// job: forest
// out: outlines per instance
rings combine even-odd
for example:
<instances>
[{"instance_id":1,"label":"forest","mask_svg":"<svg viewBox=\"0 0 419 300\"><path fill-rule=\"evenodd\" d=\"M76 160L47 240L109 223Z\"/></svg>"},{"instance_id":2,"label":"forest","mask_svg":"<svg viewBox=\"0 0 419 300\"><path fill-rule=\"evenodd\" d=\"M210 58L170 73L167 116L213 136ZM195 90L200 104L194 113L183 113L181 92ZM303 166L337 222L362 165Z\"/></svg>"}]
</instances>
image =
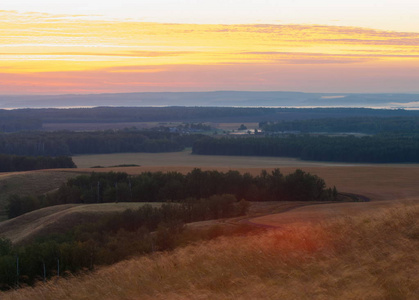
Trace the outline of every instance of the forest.
<instances>
[{"instance_id":1,"label":"forest","mask_svg":"<svg viewBox=\"0 0 419 300\"><path fill-rule=\"evenodd\" d=\"M187 147L191 147L194 141L202 137L202 135L196 134L187 134L171 133L166 131L156 130L151 131L131 129L113 131L113 130L102 131L82 132L61 131L53 132L41 132L41 131L0 134L0 153L18 155L41 156L57 156L83 154L117 153L126 152L169 152L180 151Z\"/></svg>"},{"instance_id":2,"label":"forest","mask_svg":"<svg viewBox=\"0 0 419 300\"><path fill-rule=\"evenodd\" d=\"M193 154L218 155L283 156L299 158L305 160L367 163L398 163L419 162L419 117L408 116L406 117L363 117L316 119L268 122L259 122L263 131L253 136L247 135L238 137L225 135L210 136L201 134L202 130L211 130L210 126L199 123L185 123L176 127L176 132L172 132L166 127L157 127L146 130L128 128L120 130L88 131L83 132L63 131L48 132L38 131L25 131L0 134L0 153L21 156L68 156L80 154L92 154L138 152L173 152L183 150L187 147L192 147ZM26 159L27 165L33 165L32 160ZM354 133L361 133L368 136L355 136ZM15 158L17 164L24 160ZM24 170L21 166L15 170ZM27 170L35 168L31 166ZM14 169L8 166L8 170Z\"/></svg>"},{"instance_id":3,"label":"forest","mask_svg":"<svg viewBox=\"0 0 419 300\"><path fill-rule=\"evenodd\" d=\"M63 168L77 168L73 161L71 157L67 156L50 157L48 156L40 156L36 157L32 156L21 156L0 154L0 172L12 172L32 170L46 169Z\"/></svg>"},{"instance_id":4,"label":"forest","mask_svg":"<svg viewBox=\"0 0 419 300\"><path fill-rule=\"evenodd\" d=\"M419 133L419 117L415 116L407 117L367 117L334 118L301 120L288 121L260 122L259 127L266 132L273 132L296 131L303 133L323 132L328 133L364 133L368 134L389 133Z\"/></svg>"},{"instance_id":5,"label":"forest","mask_svg":"<svg viewBox=\"0 0 419 300\"><path fill-rule=\"evenodd\" d=\"M406 110L386 110L362 108L251 108L219 107L97 107L91 108L56 109L51 108L41 109L28 109L0 110L0 132L13 132L25 130L41 130L43 124L50 123L102 123L135 122L257 122L274 122L279 120L284 121L325 118L372 117L400 117L419 116L419 112Z\"/></svg>"},{"instance_id":6,"label":"forest","mask_svg":"<svg viewBox=\"0 0 419 300\"><path fill-rule=\"evenodd\" d=\"M245 199L249 201L332 201L337 199L337 193L336 188L327 188L324 180L315 175L299 170L287 175L282 174L278 168L270 173L263 171L257 177L247 173L242 174L237 171L220 172L216 171L203 171L199 169L195 169L185 175L178 172L147 172L134 176L130 176L125 173L92 173L88 175L81 175L70 179L55 192L37 196L21 196L13 195L9 197L8 212L9 219L30 211L54 205L73 203L138 202L179 202L189 198L199 199L206 198L216 195L231 194L238 200Z\"/></svg>"},{"instance_id":7,"label":"forest","mask_svg":"<svg viewBox=\"0 0 419 300\"><path fill-rule=\"evenodd\" d=\"M259 126L265 133L254 136L213 138L207 137L196 141L193 146L193 154L220 155L278 156L283 157L293 157L305 160L362 163L419 163L419 117L414 116L406 117L359 117L315 119L268 122L260 122ZM368 136L359 136L359 132Z\"/></svg>"},{"instance_id":8,"label":"forest","mask_svg":"<svg viewBox=\"0 0 419 300\"><path fill-rule=\"evenodd\" d=\"M185 112L185 119L189 119L188 114L212 118L226 117L231 112L231 118L238 116L245 118L250 116L259 118L260 131L254 136L247 135L239 137L220 135L212 137L199 133L203 131L210 131L211 127L202 123L184 123L177 126L173 132L167 127L156 127L146 130L139 130L135 128L128 128L120 130L86 131L81 132L67 131L46 132L42 131L21 131L9 133L0 133L0 153L21 156L68 156L80 154L94 154L136 152L173 152L183 150L187 147L192 147L193 154L224 155L278 156L294 157L306 160L365 163L398 163L419 162L419 117L416 112L399 110L341 109L321 109L215 108L173 107L159 108L109 108L58 110L22 110L10 111L11 115L6 115L11 120L27 115L28 122L32 124L33 120L28 116L44 118L42 122L77 122L76 112L80 112L79 120L94 116L89 122L103 121L108 116L114 122L132 120L137 116L140 120L177 119ZM260 121L267 116L272 119L268 121ZM368 136L354 136L361 133ZM55 113L62 114L59 119Z\"/></svg>"},{"instance_id":9,"label":"forest","mask_svg":"<svg viewBox=\"0 0 419 300\"><path fill-rule=\"evenodd\" d=\"M419 134L383 134L362 137L348 136L304 135L296 135L290 134L284 136L262 137L232 137L214 138L208 137L199 140L194 143L192 150L194 154L215 155L268 156L289 157L293 157L305 160L361 163L415 163L419 162Z\"/></svg>"}]
</instances>

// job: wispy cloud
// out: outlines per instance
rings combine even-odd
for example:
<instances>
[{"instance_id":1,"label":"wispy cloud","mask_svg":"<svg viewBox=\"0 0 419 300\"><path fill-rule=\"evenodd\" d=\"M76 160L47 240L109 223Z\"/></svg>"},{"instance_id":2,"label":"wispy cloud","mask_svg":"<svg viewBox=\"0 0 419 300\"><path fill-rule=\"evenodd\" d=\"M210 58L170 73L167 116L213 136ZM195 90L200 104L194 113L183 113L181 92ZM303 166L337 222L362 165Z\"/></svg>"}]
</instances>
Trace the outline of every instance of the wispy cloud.
<instances>
[{"instance_id":1,"label":"wispy cloud","mask_svg":"<svg viewBox=\"0 0 419 300\"><path fill-rule=\"evenodd\" d=\"M239 25L171 24L93 19L83 15L53 15L36 13L20 14L16 12L0 11L0 68L1 72L0 91L9 91L13 86L17 90L57 90L61 86L70 89L78 85L83 90L105 90L99 86L105 84L110 88L119 91L123 88L128 90L171 89L188 87L195 90L202 88L229 88L226 84L236 88L253 86L274 89L285 83L291 86L298 83L302 86L308 82L317 82L317 74L322 74L323 78L334 78L337 71L344 73L348 70L355 70L360 78L373 78L384 69L391 73L400 66L419 67L419 33L383 31L366 28L335 26L249 24ZM407 83L419 79L419 74L412 69L404 79ZM280 73L297 71L300 75L293 78L293 83ZM262 74L274 74L274 78L269 78ZM305 83L297 78L305 78ZM230 78L225 73L235 77Z\"/></svg>"},{"instance_id":2,"label":"wispy cloud","mask_svg":"<svg viewBox=\"0 0 419 300\"><path fill-rule=\"evenodd\" d=\"M377 53L366 50L358 50L364 52L363 54L353 53L352 52L345 54L334 54L302 52L287 52L271 51L243 52L242 54L246 55L265 56L278 61L291 59L298 63L299 59L304 60L310 59L314 61L317 60L320 62L326 60L331 62L335 61L340 61L343 63L369 61L373 59L377 60L380 59L393 58L404 59L419 58L419 54L400 54L386 53L389 51L381 51Z\"/></svg>"},{"instance_id":3,"label":"wispy cloud","mask_svg":"<svg viewBox=\"0 0 419 300\"><path fill-rule=\"evenodd\" d=\"M88 51L82 52L63 52L58 51L54 52L6 52L0 53L0 55L9 56L14 56L18 55L23 56L106 56L113 57L111 56L124 57L165 57L178 56L192 54L198 52L188 51L182 51L184 52L178 51L142 51L114 52L86 52Z\"/></svg>"}]
</instances>

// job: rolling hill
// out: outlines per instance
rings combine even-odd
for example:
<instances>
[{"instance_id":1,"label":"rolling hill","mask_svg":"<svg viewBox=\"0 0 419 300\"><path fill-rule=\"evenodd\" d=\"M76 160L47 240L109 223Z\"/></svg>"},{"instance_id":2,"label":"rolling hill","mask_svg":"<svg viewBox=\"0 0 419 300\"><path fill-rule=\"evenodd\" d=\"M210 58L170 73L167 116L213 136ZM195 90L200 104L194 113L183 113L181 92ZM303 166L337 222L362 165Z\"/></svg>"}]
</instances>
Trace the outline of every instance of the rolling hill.
<instances>
[{"instance_id":1,"label":"rolling hill","mask_svg":"<svg viewBox=\"0 0 419 300\"><path fill-rule=\"evenodd\" d=\"M135 209L147 204L159 207L160 203L102 203L100 204L90 204L86 205L80 204L71 204L59 205L43 208L0 223L0 236L8 238L15 244L26 243L39 236L55 233L62 233L72 228L76 225L89 221L93 221L108 213L119 212L129 209Z\"/></svg>"},{"instance_id":2,"label":"rolling hill","mask_svg":"<svg viewBox=\"0 0 419 300\"><path fill-rule=\"evenodd\" d=\"M30 287L0 294L2 299L142 299L371 299L415 299L419 292L417 267L419 263L419 228L416 221L419 216L418 204L356 217L345 218L322 224L278 230L272 229L261 234L217 239L213 241L192 245L169 252L158 253L121 262L111 266L101 268L92 273L53 280L39 284L34 288Z\"/></svg>"}]
</instances>

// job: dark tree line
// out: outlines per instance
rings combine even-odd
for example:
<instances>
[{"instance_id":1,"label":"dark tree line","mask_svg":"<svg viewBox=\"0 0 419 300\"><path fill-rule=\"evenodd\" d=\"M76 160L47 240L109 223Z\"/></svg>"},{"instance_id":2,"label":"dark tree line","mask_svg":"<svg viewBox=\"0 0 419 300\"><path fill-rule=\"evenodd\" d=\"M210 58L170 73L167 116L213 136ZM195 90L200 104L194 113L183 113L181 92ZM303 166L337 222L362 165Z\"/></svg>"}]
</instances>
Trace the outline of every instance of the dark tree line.
<instances>
[{"instance_id":1,"label":"dark tree line","mask_svg":"<svg viewBox=\"0 0 419 300\"><path fill-rule=\"evenodd\" d=\"M48 157L42 156L40 157L24 156L8 155L0 154L0 172L9 172L22 171L43 169L66 168L77 168L73 161L71 157L66 156L52 157Z\"/></svg>"},{"instance_id":2,"label":"dark tree line","mask_svg":"<svg viewBox=\"0 0 419 300\"><path fill-rule=\"evenodd\" d=\"M164 201L177 202L187 198L207 198L213 195L232 194L238 199L245 199L249 201L283 201L287 200L298 201L333 200L329 196L329 192L323 179L300 170L288 175L283 175L277 168L270 173L263 171L259 176L254 176L248 173L242 174L237 171L220 172L216 171L203 171L199 169L195 169L185 175L178 172L147 172L134 176L129 176L125 173L93 173L89 175L84 175L71 179L56 192L55 196L59 204L72 203L89 203L122 201L145 202L159 202Z\"/></svg>"},{"instance_id":3,"label":"dark tree line","mask_svg":"<svg viewBox=\"0 0 419 300\"><path fill-rule=\"evenodd\" d=\"M419 117L409 116L411 117L362 117L340 118L315 119L287 121L267 122L261 122L259 125L261 129L267 132L299 131L304 133L317 132L352 132L373 134L382 133L394 133L398 132L407 133L419 133Z\"/></svg>"},{"instance_id":4,"label":"dark tree line","mask_svg":"<svg viewBox=\"0 0 419 300\"><path fill-rule=\"evenodd\" d=\"M14 195L9 198L8 213L11 218L36 209L53 205L72 203L136 202L179 202L188 198L203 199L216 195L229 194L234 195L238 200L243 199L250 201L308 201L335 200L337 196L336 190L328 189L323 179L300 170L288 175L284 175L277 169L270 173L263 171L258 177L247 173L242 174L237 171L230 171L225 173L216 171L203 171L198 168L185 175L177 172L148 172L135 176L130 176L125 173L93 173L89 175L83 175L70 179L54 193L38 196L18 196Z\"/></svg>"},{"instance_id":5,"label":"dark tree line","mask_svg":"<svg viewBox=\"0 0 419 300\"><path fill-rule=\"evenodd\" d=\"M207 137L203 139L196 141L192 149L194 154L215 155L269 156L288 157L294 157L306 160L346 162L373 163L388 163L419 162L419 134L381 134L374 136L358 137L352 136L340 137L301 135L293 135L277 137L255 137L225 138L213 138Z\"/></svg>"},{"instance_id":6,"label":"dark tree line","mask_svg":"<svg viewBox=\"0 0 419 300\"><path fill-rule=\"evenodd\" d=\"M183 150L186 147L191 147L194 141L203 136L197 135L183 135L176 133L157 131L148 131L128 130L115 131L75 132L64 131L56 132L22 132L16 133L0 134L0 153L18 155L45 156L54 156L84 154L111 153L132 152L170 152Z\"/></svg>"},{"instance_id":7,"label":"dark tree line","mask_svg":"<svg viewBox=\"0 0 419 300\"><path fill-rule=\"evenodd\" d=\"M328 118L338 118L368 116L384 117L407 116L419 116L418 111L396 110L385 110L361 108L245 108L223 107L96 107L94 108L54 109L50 108L46 109L30 109L0 110L0 125L5 126L0 131L40 130L44 123L94 123L143 122L166 122L170 121L193 122L253 122L283 120L294 120Z\"/></svg>"},{"instance_id":8,"label":"dark tree line","mask_svg":"<svg viewBox=\"0 0 419 300\"><path fill-rule=\"evenodd\" d=\"M31 130L41 130L42 128L42 121L38 119L34 119L30 117L26 118L19 117L15 118L14 119L11 115L9 118L5 117L5 118L0 119L0 132L13 132Z\"/></svg>"},{"instance_id":9,"label":"dark tree line","mask_svg":"<svg viewBox=\"0 0 419 300\"><path fill-rule=\"evenodd\" d=\"M173 131L178 132L194 132L211 131L215 129L209 125L201 123L183 123L179 125L175 126L167 126L167 124L162 123L164 124L157 127L153 127L147 130L160 131L164 131L169 132Z\"/></svg>"}]
</instances>

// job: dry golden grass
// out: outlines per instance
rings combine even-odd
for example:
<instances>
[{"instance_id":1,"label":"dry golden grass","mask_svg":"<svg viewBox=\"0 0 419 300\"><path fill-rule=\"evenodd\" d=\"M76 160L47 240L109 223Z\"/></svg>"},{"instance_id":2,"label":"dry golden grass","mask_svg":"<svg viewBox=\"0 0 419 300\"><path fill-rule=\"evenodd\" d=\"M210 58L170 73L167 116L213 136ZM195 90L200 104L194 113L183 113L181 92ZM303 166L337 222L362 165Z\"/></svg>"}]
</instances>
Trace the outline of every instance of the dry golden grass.
<instances>
[{"instance_id":1,"label":"dry golden grass","mask_svg":"<svg viewBox=\"0 0 419 300\"><path fill-rule=\"evenodd\" d=\"M403 204L411 201L409 200L388 200L386 201L362 202L328 203L311 204L306 202L305 205L296 206L291 210L284 213L277 213L273 211L269 214L253 218L249 218L250 223L276 227L280 227L292 225L324 222L322 221L351 216L355 216L360 214L371 213ZM419 200L411 200L413 202Z\"/></svg>"},{"instance_id":2,"label":"dry golden grass","mask_svg":"<svg viewBox=\"0 0 419 300\"><path fill-rule=\"evenodd\" d=\"M221 238L214 241L188 246L169 253L162 253L128 260L109 267L102 268L93 273L64 279L52 280L45 284L41 283L34 288L26 288L1 294L0 299L93 299L288 299L416 299L419 292L419 263L419 227L417 221L419 217L419 205L412 203L411 205L351 218L345 218L314 226L291 227L285 230L269 230L262 234L230 238Z\"/></svg>"},{"instance_id":3,"label":"dry golden grass","mask_svg":"<svg viewBox=\"0 0 419 300\"><path fill-rule=\"evenodd\" d=\"M352 164L302 161L295 158L273 157L241 156L192 155L190 149L181 152L159 153L123 153L105 154L81 155L73 156L73 160L79 168L89 168L93 166L111 166L127 164L135 164L148 167L152 166L155 167L209 167L216 168L220 167L224 168L226 167L234 169L237 168L279 168L289 166L301 167L312 166L326 166L355 165Z\"/></svg>"},{"instance_id":4,"label":"dry golden grass","mask_svg":"<svg viewBox=\"0 0 419 300\"><path fill-rule=\"evenodd\" d=\"M62 233L83 222L96 220L105 214L116 212L121 212L127 209L135 209L147 204L159 207L160 203L103 203L101 204L89 204L85 205L75 204L57 205L37 210L0 223L0 236L10 239L14 243L20 243L27 242L41 235L53 233Z\"/></svg>"}]
</instances>

